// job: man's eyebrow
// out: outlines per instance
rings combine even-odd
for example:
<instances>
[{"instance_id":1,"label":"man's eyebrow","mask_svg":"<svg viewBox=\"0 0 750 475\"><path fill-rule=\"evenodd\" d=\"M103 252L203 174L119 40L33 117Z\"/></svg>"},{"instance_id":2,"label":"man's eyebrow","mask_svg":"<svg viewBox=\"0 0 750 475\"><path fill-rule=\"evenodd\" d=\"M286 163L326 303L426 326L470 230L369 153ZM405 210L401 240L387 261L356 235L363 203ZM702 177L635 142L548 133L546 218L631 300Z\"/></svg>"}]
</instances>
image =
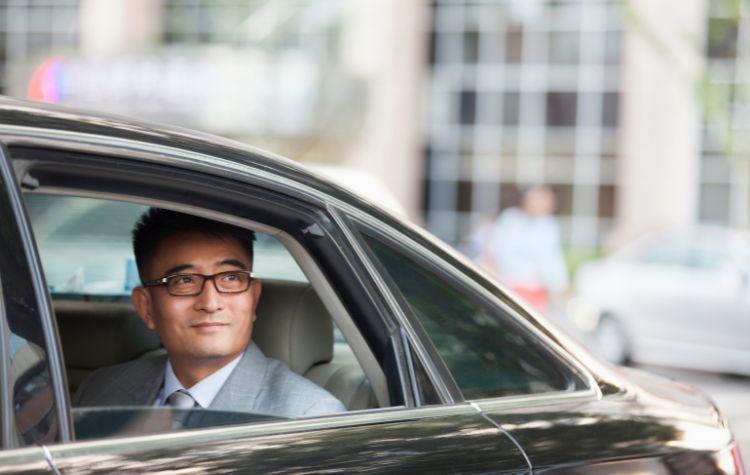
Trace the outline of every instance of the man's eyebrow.
<instances>
[{"instance_id":1,"label":"man's eyebrow","mask_svg":"<svg viewBox=\"0 0 750 475\"><path fill-rule=\"evenodd\" d=\"M191 264L182 264L173 267L165 271L164 274L165 276L177 273L194 268L195 267Z\"/></svg>"},{"instance_id":2,"label":"man's eyebrow","mask_svg":"<svg viewBox=\"0 0 750 475\"><path fill-rule=\"evenodd\" d=\"M231 258L229 259L225 259L217 263L219 266L228 265L236 267L243 269L248 269L249 267L247 264L237 259Z\"/></svg>"}]
</instances>

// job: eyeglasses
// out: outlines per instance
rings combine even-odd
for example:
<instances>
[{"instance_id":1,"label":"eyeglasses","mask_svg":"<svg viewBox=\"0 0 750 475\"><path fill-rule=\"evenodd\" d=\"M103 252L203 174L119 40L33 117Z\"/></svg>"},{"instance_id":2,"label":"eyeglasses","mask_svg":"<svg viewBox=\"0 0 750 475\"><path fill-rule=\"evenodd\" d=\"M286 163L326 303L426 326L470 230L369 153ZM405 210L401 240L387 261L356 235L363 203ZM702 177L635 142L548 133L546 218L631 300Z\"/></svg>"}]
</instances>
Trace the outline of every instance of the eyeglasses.
<instances>
[{"instance_id":1,"label":"eyeglasses","mask_svg":"<svg viewBox=\"0 0 750 475\"><path fill-rule=\"evenodd\" d=\"M169 294L173 296L196 296L201 294L207 280L212 280L217 291L221 293L240 293L247 290L253 278L252 271L232 270L209 275L190 273L181 273L168 275L161 278L143 283L145 287L165 286Z\"/></svg>"}]
</instances>

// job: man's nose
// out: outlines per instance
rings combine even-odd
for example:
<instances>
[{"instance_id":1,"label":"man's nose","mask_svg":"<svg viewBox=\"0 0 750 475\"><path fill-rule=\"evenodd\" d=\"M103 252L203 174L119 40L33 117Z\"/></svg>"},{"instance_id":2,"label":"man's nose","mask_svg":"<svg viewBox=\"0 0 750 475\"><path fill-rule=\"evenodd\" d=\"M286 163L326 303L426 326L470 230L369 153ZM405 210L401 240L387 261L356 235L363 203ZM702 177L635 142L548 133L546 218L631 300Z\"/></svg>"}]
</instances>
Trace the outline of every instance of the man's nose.
<instances>
[{"instance_id":1,"label":"man's nose","mask_svg":"<svg viewBox=\"0 0 750 475\"><path fill-rule=\"evenodd\" d=\"M215 312L223 308L222 300L220 292L218 292L214 279L207 279L201 293L196 298L196 303L195 305L198 310L202 310L208 312Z\"/></svg>"}]
</instances>

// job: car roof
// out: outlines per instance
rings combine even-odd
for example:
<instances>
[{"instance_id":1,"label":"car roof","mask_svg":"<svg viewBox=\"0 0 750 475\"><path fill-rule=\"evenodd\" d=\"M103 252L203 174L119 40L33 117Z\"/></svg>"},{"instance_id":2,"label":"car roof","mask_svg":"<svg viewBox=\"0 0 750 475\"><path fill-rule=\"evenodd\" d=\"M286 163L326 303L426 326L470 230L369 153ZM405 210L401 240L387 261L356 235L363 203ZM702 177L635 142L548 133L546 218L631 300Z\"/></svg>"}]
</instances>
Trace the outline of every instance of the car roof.
<instances>
[{"instance_id":1,"label":"car roof","mask_svg":"<svg viewBox=\"0 0 750 475\"><path fill-rule=\"evenodd\" d=\"M217 157L245 165L249 165L295 181L356 207L387 221L391 221L395 218L375 203L287 158L251 146L240 142L209 134L179 127L126 118L111 114L86 111L55 105L26 101L0 96L0 129L28 128L69 132L136 141L157 146L164 146Z\"/></svg>"}]
</instances>

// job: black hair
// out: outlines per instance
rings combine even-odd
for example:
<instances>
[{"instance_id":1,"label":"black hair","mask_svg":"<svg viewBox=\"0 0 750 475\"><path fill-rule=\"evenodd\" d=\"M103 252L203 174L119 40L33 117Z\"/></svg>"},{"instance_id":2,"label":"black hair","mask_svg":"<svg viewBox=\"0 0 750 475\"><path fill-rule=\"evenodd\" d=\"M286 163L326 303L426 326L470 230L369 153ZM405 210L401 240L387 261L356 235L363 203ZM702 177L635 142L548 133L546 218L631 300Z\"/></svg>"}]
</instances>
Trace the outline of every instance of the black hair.
<instances>
[{"instance_id":1,"label":"black hair","mask_svg":"<svg viewBox=\"0 0 750 475\"><path fill-rule=\"evenodd\" d=\"M252 266L253 256L253 242L256 236L253 231L229 224L165 209L152 207L142 214L133 229L132 233L134 254L140 278L144 282L146 269L160 243L167 238L192 232L197 232L208 236L222 238L229 238L237 240L246 252Z\"/></svg>"}]
</instances>

